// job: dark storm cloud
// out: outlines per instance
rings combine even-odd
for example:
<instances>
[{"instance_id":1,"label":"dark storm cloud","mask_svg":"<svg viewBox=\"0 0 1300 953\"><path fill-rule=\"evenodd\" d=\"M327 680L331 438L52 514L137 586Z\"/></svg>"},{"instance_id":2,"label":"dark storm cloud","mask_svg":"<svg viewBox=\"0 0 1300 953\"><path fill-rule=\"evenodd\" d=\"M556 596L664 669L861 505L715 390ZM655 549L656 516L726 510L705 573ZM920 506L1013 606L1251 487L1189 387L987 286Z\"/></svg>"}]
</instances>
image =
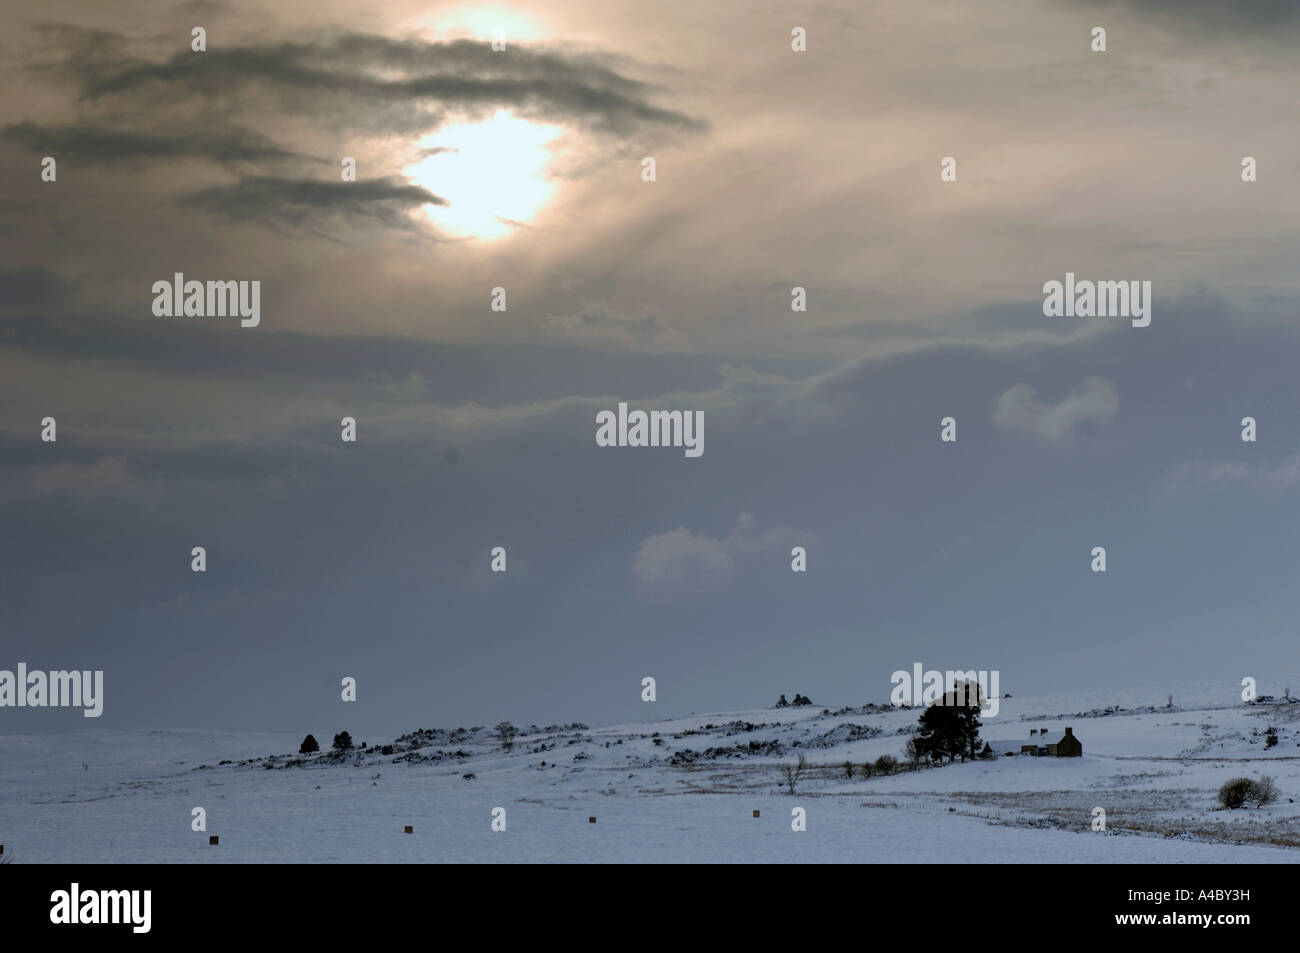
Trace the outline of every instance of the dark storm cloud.
<instances>
[{"instance_id":1,"label":"dark storm cloud","mask_svg":"<svg viewBox=\"0 0 1300 953\"><path fill-rule=\"evenodd\" d=\"M579 347L440 342L393 337L340 337L260 330L257 335L234 333L181 319L137 318L124 314L101 317L41 312L17 315L6 322L0 343L28 354L77 360L91 358L127 368L143 382L158 372L213 375L239 382L274 382L290 391L332 383L334 390L370 399L427 401L453 406L467 401L490 408L561 399L576 395L618 393L631 398L652 398L668 391L705 391L717 385L717 355L658 355L596 351ZM151 297L142 286L138 314L147 315ZM421 381L418 391L400 386L414 375Z\"/></svg>"},{"instance_id":2,"label":"dark storm cloud","mask_svg":"<svg viewBox=\"0 0 1300 953\"><path fill-rule=\"evenodd\" d=\"M25 121L4 127L0 136L37 151L61 158L66 156L104 162L136 158L173 158L200 157L225 162L295 158L299 154L283 148L255 131L239 127L220 129L208 128L162 133L115 129L89 125L50 126Z\"/></svg>"},{"instance_id":3,"label":"dark storm cloud","mask_svg":"<svg viewBox=\"0 0 1300 953\"><path fill-rule=\"evenodd\" d=\"M187 15L215 15L231 12L231 6L218 0L187 0L176 8L177 12Z\"/></svg>"},{"instance_id":4,"label":"dark storm cloud","mask_svg":"<svg viewBox=\"0 0 1300 953\"><path fill-rule=\"evenodd\" d=\"M1229 32L1252 31L1300 25L1300 5L1294 0L1239 0L1233 3L1220 0L1077 0L1077 5L1090 10L1125 10L1166 19L1171 23L1202 30L1224 30Z\"/></svg>"},{"instance_id":5,"label":"dark storm cloud","mask_svg":"<svg viewBox=\"0 0 1300 953\"><path fill-rule=\"evenodd\" d=\"M57 466L67 466L70 473L83 472L93 479L95 464L105 460L122 460L121 475L136 481L158 476L205 483L211 486L251 484L287 470L318 465L333 449L317 433L315 440L295 439L297 434L279 433L275 442L262 443L224 439L198 441L183 449L143 435L117 434L106 437L95 433L74 431L78 440L65 440L69 448L59 454ZM0 431L0 473L16 474L21 471L51 466L50 454L26 434ZM41 491L39 484L25 489Z\"/></svg>"},{"instance_id":6,"label":"dark storm cloud","mask_svg":"<svg viewBox=\"0 0 1300 953\"><path fill-rule=\"evenodd\" d=\"M30 70L42 73L70 72L79 76L92 76L98 71L108 71L131 59L128 49L129 39L120 33L98 29L89 29L69 23L44 22L33 25L31 31L36 41L31 47L23 50L23 61Z\"/></svg>"},{"instance_id":7,"label":"dark storm cloud","mask_svg":"<svg viewBox=\"0 0 1300 953\"><path fill-rule=\"evenodd\" d=\"M27 309L54 305L66 299L72 290L71 284L49 269L42 267L27 267L14 269L0 269L0 309L7 310Z\"/></svg>"},{"instance_id":8,"label":"dark storm cloud","mask_svg":"<svg viewBox=\"0 0 1300 953\"><path fill-rule=\"evenodd\" d=\"M339 216L355 221L368 219L389 227L419 231L407 213L425 204L447 206L446 200L423 188L393 177L352 182L291 179L272 176L247 177L231 185L209 187L183 197L180 203L222 215L234 221L265 220L300 226Z\"/></svg>"},{"instance_id":9,"label":"dark storm cloud","mask_svg":"<svg viewBox=\"0 0 1300 953\"><path fill-rule=\"evenodd\" d=\"M606 131L625 132L645 123L690 130L704 128L700 120L650 104L651 85L623 76L594 57L574 56L516 46L497 53L487 44L465 40L433 42L350 33L321 41L211 48L200 55L187 50L162 63L138 61L107 68L99 57L84 64L72 57L66 65L82 84L82 101L91 102L115 95L139 102L179 102L195 96L216 100L245 101L250 92L278 95L282 107L329 98L335 121L364 122L396 132L433 125L448 109L474 113L507 106L530 118L584 122Z\"/></svg>"}]
</instances>

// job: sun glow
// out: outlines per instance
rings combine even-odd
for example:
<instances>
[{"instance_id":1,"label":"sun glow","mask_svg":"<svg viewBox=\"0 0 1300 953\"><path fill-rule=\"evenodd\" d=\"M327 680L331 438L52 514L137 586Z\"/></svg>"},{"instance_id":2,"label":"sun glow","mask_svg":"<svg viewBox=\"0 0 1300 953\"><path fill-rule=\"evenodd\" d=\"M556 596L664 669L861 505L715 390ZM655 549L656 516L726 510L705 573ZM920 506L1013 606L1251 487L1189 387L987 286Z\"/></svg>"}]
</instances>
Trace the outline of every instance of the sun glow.
<instances>
[{"instance_id":1,"label":"sun glow","mask_svg":"<svg viewBox=\"0 0 1300 953\"><path fill-rule=\"evenodd\" d=\"M424 205L425 212L440 230L451 236L492 240L504 237L521 225L526 225L552 196L557 186L545 178L549 143L561 132L560 128L519 119L506 110L500 110L485 121L447 127L421 141L418 146L428 154L404 172L416 183L449 202L448 206Z\"/></svg>"},{"instance_id":2,"label":"sun glow","mask_svg":"<svg viewBox=\"0 0 1300 953\"><path fill-rule=\"evenodd\" d=\"M508 43L533 43L543 41L554 32L539 14L528 13L502 5L486 4L478 0L477 2L442 8L433 13L425 13L405 22L403 26L417 30L432 38L445 39L468 39L488 44L499 30Z\"/></svg>"}]
</instances>

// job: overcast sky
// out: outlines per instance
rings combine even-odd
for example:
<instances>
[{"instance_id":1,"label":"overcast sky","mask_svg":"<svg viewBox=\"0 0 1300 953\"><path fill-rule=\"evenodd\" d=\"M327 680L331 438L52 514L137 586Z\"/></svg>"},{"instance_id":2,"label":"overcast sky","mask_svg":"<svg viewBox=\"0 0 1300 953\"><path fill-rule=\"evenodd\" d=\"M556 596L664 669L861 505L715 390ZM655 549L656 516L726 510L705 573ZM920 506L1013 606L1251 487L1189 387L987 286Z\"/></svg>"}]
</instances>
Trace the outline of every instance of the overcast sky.
<instances>
[{"instance_id":1,"label":"overcast sky","mask_svg":"<svg viewBox=\"0 0 1300 953\"><path fill-rule=\"evenodd\" d=\"M417 727L582 720L593 723L762 706L798 691L829 705L886 700L896 668L999 669L1003 691L1027 695L1223 680L1226 704L1243 678L1296 670L1300 423L1297 388L1300 18L1293 3L1038 0L786 4L782 2L263 3L9 4L0 22L0 668L104 670L104 717L92 723L71 712L0 710L0 730L125 726L253 728L391 735ZM443 217L516 187L411 170L503 113L544 133L543 201L525 221L498 216L494 238L457 233ZM594 415L618 405L704 412L706 452L596 446ZM261 281L261 322L154 316L152 284L179 271L192 279ZM1043 316L1043 285L1065 277L1153 282L1152 322ZM207 548L207 573L190 572L191 547ZM507 548L508 572L490 572L492 547ZM808 572L791 572L791 547L807 548ZM339 700L342 677L357 678L358 702ZM657 678L658 702L640 701L642 677ZM1107 548L1107 573L1090 571L1092 547ZM340 440L341 417L356 417L358 441ZM42 156L57 158L57 181L40 181ZM357 159L357 182L341 182L341 157ZM957 442L939 441L944 416L957 418ZM1258 420L1258 442L1241 441L1242 417ZM1257 159L1258 182L1242 182L1242 157ZM957 159L957 181L940 181L942 157ZM793 286L807 288L807 312L791 311ZM1107 28L1107 52L1091 50L1093 26ZM57 418L57 442L39 439L45 416ZM193 27L206 29L207 52L191 51ZM490 309L494 286L508 290L507 310ZM807 52L790 49L795 26L807 30Z\"/></svg>"}]
</instances>

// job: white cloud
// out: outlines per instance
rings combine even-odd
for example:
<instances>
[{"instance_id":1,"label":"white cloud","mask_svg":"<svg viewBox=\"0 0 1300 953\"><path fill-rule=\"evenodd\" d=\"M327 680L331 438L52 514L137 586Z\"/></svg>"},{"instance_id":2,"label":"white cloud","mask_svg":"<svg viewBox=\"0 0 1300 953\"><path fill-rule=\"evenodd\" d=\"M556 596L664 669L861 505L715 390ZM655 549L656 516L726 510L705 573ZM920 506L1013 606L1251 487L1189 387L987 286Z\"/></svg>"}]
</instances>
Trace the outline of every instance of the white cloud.
<instances>
[{"instance_id":1,"label":"white cloud","mask_svg":"<svg viewBox=\"0 0 1300 953\"><path fill-rule=\"evenodd\" d=\"M1027 432L1052 441L1058 441L1068 436L1077 425L1088 422L1100 424L1112 420L1118 409L1118 397L1114 384L1102 378L1088 377L1060 403L1055 405L1038 401L1033 387L1018 383L999 397L993 415L994 422L1002 429Z\"/></svg>"},{"instance_id":2,"label":"white cloud","mask_svg":"<svg viewBox=\"0 0 1300 953\"><path fill-rule=\"evenodd\" d=\"M1222 461L1194 460L1177 465L1167 472L1161 480L1160 489L1169 493L1206 487L1246 486L1259 491L1280 491L1300 484L1300 453L1274 466L1264 465L1251 466L1235 461Z\"/></svg>"},{"instance_id":3,"label":"white cloud","mask_svg":"<svg viewBox=\"0 0 1300 953\"><path fill-rule=\"evenodd\" d=\"M794 545L807 545L812 541L809 535L779 526L759 533L756 519L750 513L741 513L731 534L723 539L711 538L680 527L665 533L650 536L642 542L633 560L632 571L635 582L643 595L667 597L693 594L723 585L734 574L738 559L778 551Z\"/></svg>"},{"instance_id":4,"label":"white cloud","mask_svg":"<svg viewBox=\"0 0 1300 953\"><path fill-rule=\"evenodd\" d=\"M697 591L714 587L729 578L734 569L734 558L724 548L720 541L696 535L685 528L678 528L663 534L650 536L640 546L634 559L632 570L638 586L647 594Z\"/></svg>"}]
</instances>

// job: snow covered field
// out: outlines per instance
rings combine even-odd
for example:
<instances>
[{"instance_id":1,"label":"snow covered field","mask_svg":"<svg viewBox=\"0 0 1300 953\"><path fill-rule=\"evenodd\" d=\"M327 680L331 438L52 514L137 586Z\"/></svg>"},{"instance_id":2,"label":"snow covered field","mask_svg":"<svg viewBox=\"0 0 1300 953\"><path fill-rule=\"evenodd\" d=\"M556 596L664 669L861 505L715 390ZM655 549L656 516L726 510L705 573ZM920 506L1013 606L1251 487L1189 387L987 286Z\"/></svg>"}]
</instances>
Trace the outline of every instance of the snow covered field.
<instances>
[{"instance_id":1,"label":"snow covered field","mask_svg":"<svg viewBox=\"0 0 1300 953\"><path fill-rule=\"evenodd\" d=\"M1095 699L1004 699L999 717L986 721L981 738L1018 748L1032 729L1047 728L1053 742L1068 724L1085 747L1082 759L1007 757L864 778L860 766L885 754L899 757L919 711L884 707L768 709L600 727L525 727L508 754L487 727L374 739L342 760L296 754L302 734L87 730L65 734L0 736L0 842L13 862L907 862L1294 863L1300 857L1300 702L1242 704L1189 692L1170 709L1163 699L1121 700L1122 709L1106 713ZM1282 795L1277 803L1258 809L1222 810L1214 794L1229 777L1272 775ZM780 771L803 753L811 767L793 797L786 792ZM807 831L790 830L794 806L807 810ZM1106 809L1107 833L1090 830L1095 806ZM207 832L191 831L191 810L206 809ZM506 831L490 829L495 807L506 809ZM1263 732L1274 726L1280 743L1266 749Z\"/></svg>"}]
</instances>

